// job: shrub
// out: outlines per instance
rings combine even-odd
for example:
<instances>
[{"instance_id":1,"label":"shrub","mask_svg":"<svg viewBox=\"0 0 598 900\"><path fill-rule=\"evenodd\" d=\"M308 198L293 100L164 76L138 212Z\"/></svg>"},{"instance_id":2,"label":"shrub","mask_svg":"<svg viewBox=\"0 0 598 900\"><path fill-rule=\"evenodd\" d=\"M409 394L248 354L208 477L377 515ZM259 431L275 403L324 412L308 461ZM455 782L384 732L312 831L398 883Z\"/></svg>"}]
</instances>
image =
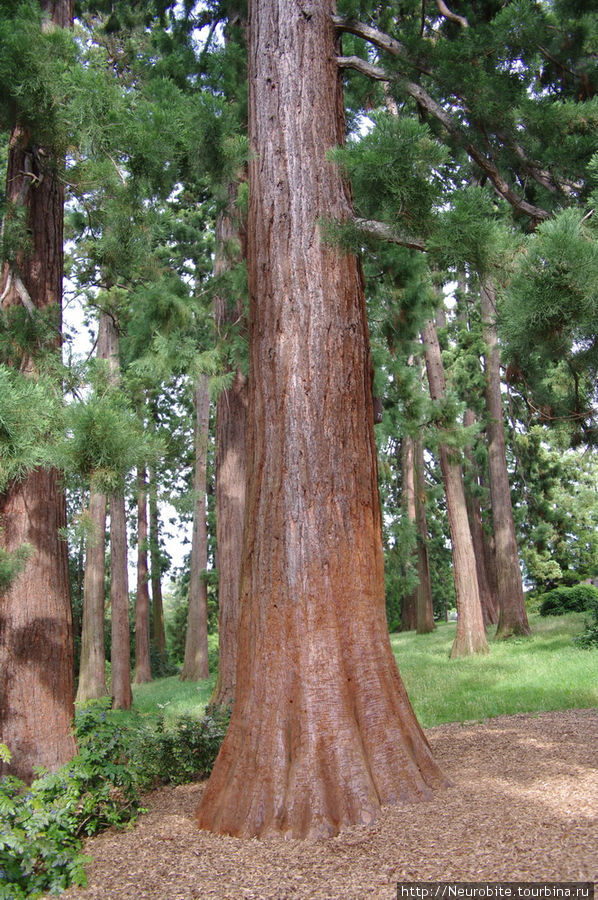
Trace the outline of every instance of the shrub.
<instances>
[{"instance_id":1,"label":"shrub","mask_svg":"<svg viewBox=\"0 0 598 900\"><path fill-rule=\"evenodd\" d=\"M598 588L590 584L583 583L572 586L560 586L546 593L543 598L540 607L541 616L554 615L560 615L570 612L582 612L589 609L591 603L598 600Z\"/></svg>"},{"instance_id":2,"label":"shrub","mask_svg":"<svg viewBox=\"0 0 598 900\"><path fill-rule=\"evenodd\" d=\"M598 598L594 598L590 603L588 609L590 613L591 619L586 621L586 628L584 632L574 639L574 643L581 648L586 649L598 648Z\"/></svg>"},{"instance_id":3,"label":"shrub","mask_svg":"<svg viewBox=\"0 0 598 900\"><path fill-rule=\"evenodd\" d=\"M201 719L188 715L179 717L174 724L166 728L162 715L154 728L144 728L138 732L132 752L135 758L135 764L141 774L145 786L150 787L165 783L181 784L209 775L225 735L230 717L230 708L210 707Z\"/></svg>"}]
</instances>

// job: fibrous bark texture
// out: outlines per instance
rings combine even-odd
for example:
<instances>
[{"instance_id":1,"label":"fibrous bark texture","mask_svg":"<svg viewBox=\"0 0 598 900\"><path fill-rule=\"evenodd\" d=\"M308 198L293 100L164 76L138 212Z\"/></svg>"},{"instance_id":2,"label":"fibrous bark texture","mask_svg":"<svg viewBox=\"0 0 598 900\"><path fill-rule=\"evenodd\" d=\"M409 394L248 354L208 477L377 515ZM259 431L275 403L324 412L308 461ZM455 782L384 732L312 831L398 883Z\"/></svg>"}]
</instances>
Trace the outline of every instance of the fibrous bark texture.
<instances>
[{"instance_id":1,"label":"fibrous bark texture","mask_svg":"<svg viewBox=\"0 0 598 900\"><path fill-rule=\"evenodd\" d=\"M476 562L468 519L461 466L452 458L449 448L441 443L439 449L441 467L445 489L453 558L453 568L458 616L457 632L451 652L453 658L489 650L484 624L478 585ZM431 397L435 401L443 398L446 392L443 365L435 324L430 320L423 331L426 365Z\"/></svg>"},{"instance_id":2,"label":"fibrous bark texture","mask_svg":"<svg viewBox=\"0 0 598 900\"><path fill-rule=\"evenodd\" d=\"M219 655L217 678L212 698L213 702L220 705L231 704L234 698L236 678L239 611L239 593L245 501L247 437L247 379L241 368L237 366L232 384L219 395L216 412L216 439L215 484L218 556ZM238 221L235 186L230 184L228 209L219 218L216 229L218 245L214 268L215 275L220 275L229 268L231 262L246 258L246 233ZM243 297L228 298L220 294L216 299L214 313L218 331L241 322L246 328ZM236 246L238 254L234 260L230 259L231 248Z\"/></svg>"},{"instance_id":3,"label":"fibrous bark texture","mask_svg":"<svg viewBox=\"0 0 598 900\"><path fill-rule=\"evenodd\" d=\"M10 764L0 764L0 771L8 771L26 780L32 779L34 766L42 765L52 770L69 760L77 750L71 728L74 710L72 619L66 544L59 533L67 525L64 493L57 471L37 469L10 485L0 497L0 541L9 553L28 543L31 553L24 569L2 597L0 609L0 742L7 744L13 756ZM0 281L0 302L3 308L22 305L33 318L41 311L54 314L55 336L46 348L58 350L60 342L63 259L63 225L64 191L61 176L62 162L42 148L35 146L28 131L17 123L11 135L8 158L6 198L10 206L24 214L30 242L11 262L4 265ZM73 9L70 0L40 3L54 26L70 27ZM21 358L9 361L27 375L35 378L36 362L33 352L25 350Z\"/></svg>"},{"instance_id":4,"label":"fibrous bark texture","mask_svg":"<svg viewBox=\"0 0 598 900\"><path fill-rule=\"evenodd\" d=\"M147 476L145 468L141 468L138 473L138 536L136 609L135 622L135 672L134 679L135 683L142 683L151 681L150 641L150 601L148 581L149 576L147 554L148 533L147 512Z\"/></svg>"},{"instance_id":5,"label":"fibrous bark texture","mask_svg":"<svg viewBox=\"0 0 598 900\"><path fill-rule=\"evenodd\" d=\"M196 416L194 442L195 451L194 488L195 497L190 572L189 600L184 660L180 680L200 680L209 677L207 633L207 586L204 575L207 565L208 548L207 544L206 497L207 463L207 450L209 430L209 413L210 403L208 377L203 374L198 380L195 391L194 402Z\"/></svg>"},{"instance_id":6,"label":"fibrous bark texture","mask_svg":"<svg viewBox=\"0 0 598 900\"><path fill-rule=\"evenodd\" d=\"M80 666L76 702L84 702L91 699L96 699L107 695L105 670L104 619L105 593L105 534L107 499L105 494L92 490L90 495L88 512L89 518L89 529L87 537L83 594L83 605Z\"/></svg>"},{"instance_id":7,"label":"fibrous bark texture","mask_svg":"<svg viewBox=\"0 0 598 900\"><path fill-rule=\"evenodd\" d=\"M488 463L498 581L499 617L496 636L503 639L512 636L529 636L531 632L527 618L513 517L509 480L506 459L506 448L500 377L500 359L496 321L496 307L494 287L488 281L482 285L481 294L483 334L487 346L486 361L486 394L488 413L487 437L488 441Z\"/></svg>"},{"instance_id":8,"label":"fibrous bark texture","mask_svg":"<svg viewBox=\"0 0 598 900\"><path fill-rule=\"evenodd\" d=\"M250 196L248 262L250 297L250 369L247 496L240 597L241 601L236 695L230 727L196 816L201 828L245 836L281 831L296 837L335 834L344 824L371 823L383 805L426 798L444 781L411 708L392 655L385 616L382 541L373 426L370 362L362 277L355 258L323 245L318 222L325 218L350 218L350 199L336 168L325 159L328 149L343 140L342 91L336 67L332 0L292 3L287 0L254 0L250 5Z\"/></svg>"}]
</instances>

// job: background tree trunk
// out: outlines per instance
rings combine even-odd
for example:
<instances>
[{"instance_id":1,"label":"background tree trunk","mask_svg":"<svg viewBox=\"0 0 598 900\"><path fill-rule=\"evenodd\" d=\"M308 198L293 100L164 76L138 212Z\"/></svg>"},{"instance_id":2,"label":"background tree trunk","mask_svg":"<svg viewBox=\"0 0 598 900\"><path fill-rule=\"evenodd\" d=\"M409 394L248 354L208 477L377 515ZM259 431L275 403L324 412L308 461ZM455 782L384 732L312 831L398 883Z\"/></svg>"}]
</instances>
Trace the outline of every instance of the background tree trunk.
<instances>
[{"instance_id":1,"label":"background tree trunk","mask_svg":"<svg viewBox=\"0 0 598 900\"><path fill-rule=\"evenodd\" d=\"M468 519L461 466L452 460L448 447L441 443L439 447L441 467L446 495L447 509L453 554L453 568L458 616L457 632L451 653L451 658L489 650L484 624L479 592L475 557ZM422 336L424 343L426 366L431 396L434 401L442 399L446 394L444 373L440 348L434 322L429 321L424 328Z\"/></svg>"},{"instance_id":2,"label":"background tree trunk","mask_svg":"<svg viewBox=\"0 0 598 900\"><path fill-rule=\"evenodd\" d=\"M406 434L403 438L401 448L402 484L402 499L404 512L409 522L416 528L415 470L414 465L414 440L412 436ZM415 630L417 621L417 587L413 592L403 598L401 609L401 631Z\"/></svg>"},{"instance_id":3,"label":"background tree trunk","mask_svg":"<svg viewBox=\"0 0 598 900\"><path fill-rule=\"evenodd\" d=\"M137 579L135 628L135 668L134 683L141 683L152 681L150 654L150 601L148 581L148 566L147 555L148 535L147 512L147 476L145 468L141 467L138 471L138 532Z\"/></svg>"},{"instance_id":4,"label":"background tree trunk","mask_svg":"<svg viewBox=\"0 0 598 900\"><path fill-rule=\"evenodd\" d=\"M105 536L107 501L106 495L91 489L89 503L89 532L87 536L83 596L83 608L81 642L81 654L77 695L77 702L83 702L108 695L105 672L104 617L105 601Z\"/></svg>"},{"instance_id":5,"label":"background tree trunk","mask_svg":"<svg viewBox=\"0 0 598 900\"><path fill-rule=\"evenodd\" d=\"M241 602L236 696L230 727L197 813L200 826L228 834L258 835L277 830L297 836L336 833L343 824L373 821L381 806L430 796L431 788L444 782L408 701L391 651L385 612L381 523L373 426L370 360L362 276L355 258L323 245L319 221L352 216L348 191L325 153L344 138L342 91L337 69L332 0L288 4L288 0L255 0L250 4L249 109L251 154L248 264L250 295L250 394L247 496L240 598Z\"/></svg>"},{"instance_id":6,"label":"background tree trunk","mask_svg":"<svg viewBox=\"0 0 598 900\"><path fill-rule=\"evenodd\" d=\"M435 626L427 542L428 536L425 504L426 500L424 455L422 442L419 438L414 441L415 504L416 514L418 570L419 583L417 590L416 623L416 630L418 634L428 633L434 630Z\"/></svg>"},{"instance_id":7,"label":"background tree trunk","mask_svg":"<svg viewBox=\"0 0 598 900\"><path fill-rule=\"evenodd\" d=\"M130 663L130 641L126 515L124 495L112 495L110 499L110 548L111 570L111 689L114 709L130 709L132 702Z\"/></svg>"},{"instance_id":8,"label":"background tree trunk","mask_svg":"<svg viewBox=\"0 0 598 900\"><path fill-rule=\"evenodd\" d=\"M500 361L496 320L495 292L492 285L487 281L481 286L482 319L484 339L488 349L486 355L486 394L488 413L487 437L488 441L488 463L498 581L499 617L496 636L502 638L518 635L530 636L531 632L527 618L513 517L510 489L506 459L506 450L500 378Z\"/></svg>"},{"instance_id":9,"label":"background tree trunk","mask_svg":"<svg viewBox=\"0 0 598 900\"><path fill-rule=\"evenodd\" d=\"M237 367L232 385L221 393L216 407L216 448L215 471L217 538L218 554L219 656L217 679L211 701L220 705L233 703L236 679L239 610L239 594L246 484L247 379L240 367ZM236 197L236 186L230 184L228 210L220 216L216 230L218 250L214 267L215 274L220 276L230 265L230 246L236 244L238 248L238 261L246 258L246 230L237 223L238 215L235 211ZM245 319L243 297L238 297L233 304L225 296L217 296L214 311L218 331Z\"/></svg>"},{"instance_id":10,"label":"background tree trunk","mask_svg":"<svg viewBox=\"0 0 598 900\"><path fill-rule=\"evenodd\" d=\"M209 434L209 414L210 404L208 375L202 375L198 380L195 391L194 401L196 418L194 443L195 447L194 491L195 495L192 542L188 613L184 660L180 680L201 680L209 677L207 631L207 587L204 575L207 565L208 546L207 541L206 499L207 463L207 449Z\"/></svg>"},{"instance_id":11,"label":"background tree trunk","mask_svg":"<svg viewBox=\"0 0 598 900\"><path fill-rule=\"evenodd\" d=\"M166 643L162 588L162 580L160 542L160 527L157 485L157 473L155 467L149 466L149 536L152 606L152 635L153 643L161 659L166 659Z\"/></svg>"},{"instance_id":12,"label":"background tree trunk","mask_svg":"<svg viewBox=\"0 0 598 900\"><path fill-rule=\"evenodd\" d=\"M36 469L10 485L0 497L0 543L9 553L28 543L32 551L24 569L2 597L0 620L0 741L7 744L13 756L10 764L0 764L1 770L29 780L38 764L53 770L70 759L77 750L71 728L74 710L73 642L67 547L59 532L66 527L66 507L63 489L57 471ZM63 263L63 226L64 190L61 175L62 162L53 158L53 154L33 145L31 135L17 123L10 138L7 172L6 200L24 209L29 233L29 248L3 267L0 288L2 308L22 305L34 316L40 309L54 314L55 339L51 342L57 352L60 346ZM71 25L73 9L70 0L40 3L54 25L67 28ZM32 354L14 362L26 374L35 378L36 362Z\"/></svg>"},{"instance_id":13,"label":"background tree trunk","mask_svg":"<svg viewBox=\"0 0 598 900\"><path fill-rule=\"evenodd\" d=\"M108 695L105 674L104 616L105 606L105 540L107 497L95 490L92 483L90 494L89 511L91 531L87 540L85 567L81 648L77 702L83 702ZM107 361L112 379L118 379L118 337L114 321L111 314L101 309L98 322L98 334L96 355L98 359Z\"/></svg>"}]
</instances>

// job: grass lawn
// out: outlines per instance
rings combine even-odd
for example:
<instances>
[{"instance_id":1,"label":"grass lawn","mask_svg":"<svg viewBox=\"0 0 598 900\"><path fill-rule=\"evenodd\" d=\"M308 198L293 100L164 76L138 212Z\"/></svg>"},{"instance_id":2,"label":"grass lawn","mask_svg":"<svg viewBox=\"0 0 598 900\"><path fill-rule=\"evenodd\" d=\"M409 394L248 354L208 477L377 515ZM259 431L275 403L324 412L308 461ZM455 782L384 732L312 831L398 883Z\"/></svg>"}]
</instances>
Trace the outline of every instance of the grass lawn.
<instances>
[{"instance_id":1,"label":"grass lawn","mask_svg":"<svg viewBox=\"0 0 598 900\"><path fill-rule=\"evenodd\" d=\"M532 638L494 642L490 630L491 650L489 654L455 660L448 659L456 628L456 623L441 623L431 635L417 635L412 632L391 635L391 643L406 687L418 718L424 727L455 721L480 720L499 715L598 706L598 649L582 650L573 645L572 638L583 631L585 615L578 612L563 616L542 618L537 614L530 614ZM184 714L201 715L212 691L215 676L200 683L180 682L176 675L133 687L135 711L148 717L162 712L167 722Z\"/></svg>"}]
</instances>

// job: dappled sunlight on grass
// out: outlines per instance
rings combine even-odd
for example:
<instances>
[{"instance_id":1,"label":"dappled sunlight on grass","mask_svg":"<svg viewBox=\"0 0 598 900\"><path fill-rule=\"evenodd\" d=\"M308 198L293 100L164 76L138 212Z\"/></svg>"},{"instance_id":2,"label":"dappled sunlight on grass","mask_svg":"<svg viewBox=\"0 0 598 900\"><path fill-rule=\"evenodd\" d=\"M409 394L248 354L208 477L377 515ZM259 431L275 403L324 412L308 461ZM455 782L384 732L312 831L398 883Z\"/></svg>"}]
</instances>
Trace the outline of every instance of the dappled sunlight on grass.
<instances>
[{"instance_id":1,"label":"dappled sunlight on grass","mask_svg":"<svg viewBox=\"0 0 598 900\"><path fill-rule=\"evenodd\" d=\"M211 695L215 680L215 674L206 680L198 682L181 682L177 675L133 686L134 704L135 710L142 715L158 715L162 713L167 721L183 715L202 715Z\"/></svg>"}]
</instances>

